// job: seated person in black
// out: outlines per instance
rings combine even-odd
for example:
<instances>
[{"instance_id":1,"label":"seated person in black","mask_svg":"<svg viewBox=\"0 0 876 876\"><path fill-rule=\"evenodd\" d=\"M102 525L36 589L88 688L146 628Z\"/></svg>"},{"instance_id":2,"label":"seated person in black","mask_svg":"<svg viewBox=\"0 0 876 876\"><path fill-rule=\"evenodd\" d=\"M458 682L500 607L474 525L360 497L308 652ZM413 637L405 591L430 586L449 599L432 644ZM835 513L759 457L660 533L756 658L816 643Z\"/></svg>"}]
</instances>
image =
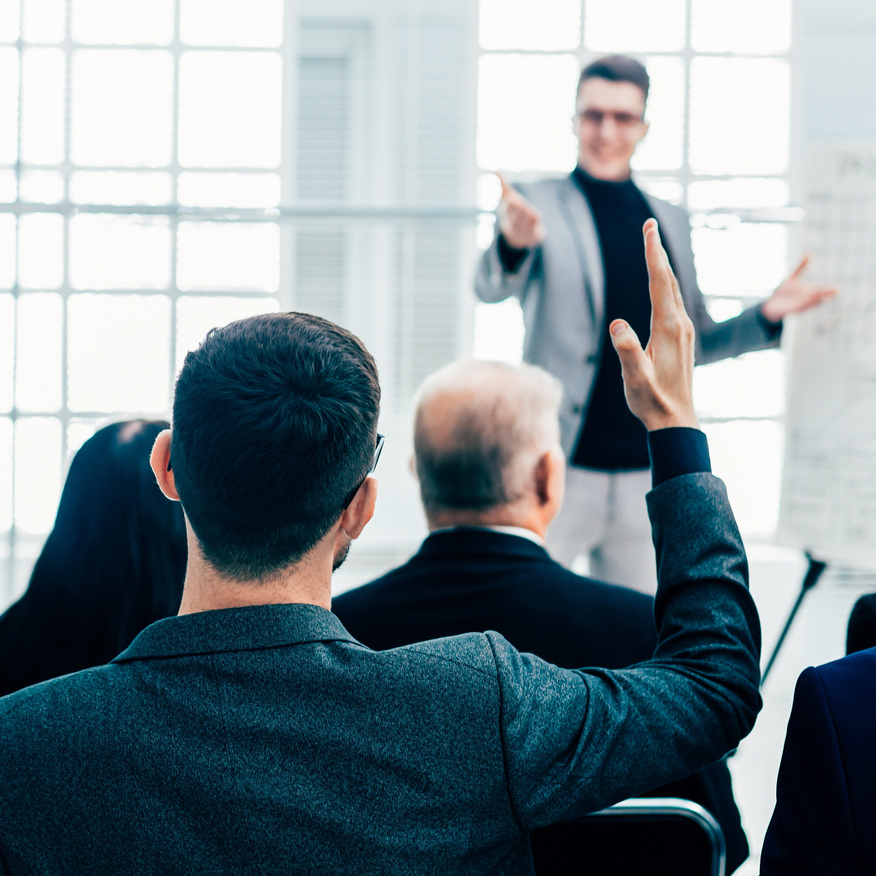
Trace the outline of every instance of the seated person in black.
<instances>
[{"instance_id":1,"label":"seated person in black","mask_svg":"<svg viewBox=\"0 0 876 876\"><path fill-rule=\"evenodd\" d=\"M369 647L382 650L424 640L470 632L499 631L516 647L567 668L594 666L621 668L650 658L656 645L653 599L634 590L578 576L551 559L544 547L545 534L562 501L565 468L557 417L562 390L558 381L537 367L470 360L452 364L429 378L419 392L414 437L415 464L430 534L410 561L373 582L334 598L332 607L350 633ZM743 862L749 853L725 762L719 762L686 779L653 791L652 796L676 796L696 801L713 813L726 836L729 873ZM667 429L649 433L655 485L678 474L710 470L704 435L693 429ZM538 831L532 837L534 854L538 860Z\"/></svg>"},{"instance_id":2,"label":"seated person in black","mask_svg":"<svg viewBox=\"0 0 876 876\"><path fill-rule=\"evenodd\" d=\"M854 606L848 623L846 649L847 654L876 647L876 593L865 595L859 598Z\"/></svg>"}]
</instances>

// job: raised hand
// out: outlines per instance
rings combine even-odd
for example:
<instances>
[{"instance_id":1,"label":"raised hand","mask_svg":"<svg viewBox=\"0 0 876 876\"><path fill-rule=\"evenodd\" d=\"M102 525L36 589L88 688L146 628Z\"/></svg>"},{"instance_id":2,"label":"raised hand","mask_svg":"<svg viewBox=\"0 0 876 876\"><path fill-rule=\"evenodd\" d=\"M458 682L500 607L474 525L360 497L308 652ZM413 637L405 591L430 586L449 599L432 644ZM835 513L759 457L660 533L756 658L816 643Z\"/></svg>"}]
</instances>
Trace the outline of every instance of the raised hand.
<instances>
[{"instance_id":1,"label":"raised hand","mask_svg":"<svg viewBox=\"0 0 876 876\"><path fill-rule=\"evenodd\" d=\"M498 210L500 230L507 243L512 247L519 249L526 249L538 245L545 238L545 230L540 212L504 179L503 174L497 174L502 185L502 195Z\"/></svg>"},{"instance_id":2,"label":"raised hand","mask_svg":"<svg viewBox=\"0 0 876 876\"><path fill-rule=\"evenodd\" d=\"M644 424L649 431L670 427L699 427L693 404L692 391L695 334L693 325L685 310L679 287L661 243L656 220L652 218L646 222L643 228L652 310L650 339L644 351L634 330L623 320L614 320L609 327L612 341L621 361L626 399L631 410Z\"/></svg>"},{"instance_id":3,"label":"raised hand","mask_svg":"<svg viewBox=\"0 0 876 876\"><path fill-rule=\"evenodd\" d=\"M763 316L771 322L779 322L789 315L807 310L835 296L838 290L833 285L816 285L803 280L802 276L809 262L809 257L805 256L794 271L775 291L772 296L761 305Z\"/></svg>"}]
</instances>

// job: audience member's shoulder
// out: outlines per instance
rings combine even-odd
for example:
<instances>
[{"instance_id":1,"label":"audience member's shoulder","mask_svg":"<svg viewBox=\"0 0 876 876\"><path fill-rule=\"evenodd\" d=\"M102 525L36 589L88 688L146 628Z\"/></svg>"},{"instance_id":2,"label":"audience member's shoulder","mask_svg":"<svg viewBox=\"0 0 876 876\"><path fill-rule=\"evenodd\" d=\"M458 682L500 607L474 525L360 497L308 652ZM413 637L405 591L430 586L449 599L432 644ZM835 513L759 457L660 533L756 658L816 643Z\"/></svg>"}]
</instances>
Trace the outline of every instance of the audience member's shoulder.
<instances>
[{"instance_id":1,"label":"audience member's shoulder","mask_svg":"<svg viewBox=\"0 0 876 876\"><path fill-rule=\"evenodd\" d=\"M496 674L495 659L492 640L498 640L501 645L511 647L500 634L492 633L470 633L416 643L384 652L389 655L403 656L412 661L425 663L446 664L445 670L450 671L450 667L458 667L461 671L482 673L492 676Z\"/></svg>"},{"instance_id":2,"label":"audience member's shoulder","mask_svg":"<svg viewBox=\"0 0 876 876\"><path fill-rule=\"evenodd\" d=\"M876 647L874 647L853 653L831 662L815 667L814 671L825 684L856 683L860 679L869 681L871 686L876 686Z\"/></svg>"},{"instance_id":3,"label":"audience member's shoulder","mask_svg":"<svg viewBox=\"0 0 876 876\"><path fill-rule=\"evenodd\" d=\"M29 740L66 725L67 719L75 716L77 721L87 721L89 711L101 712L118 668L107 664L41 682L0 698L0 720L6 729L2 735L5 741L11 742L20 730Z\"/></svg>"},{"instance_id":4,"label":"audience member's shoulder","mask_svg":"<svg viewBox=\"0 0 876 876\"><path fill-rule=\"evenodd\" d=\"M627 586L612 584L575 573L555 561L549 560L555 568L555 578L571 593L590 604L598 604L602 606L616 606L652 613L654 602L653 597Z\"/></svg>"},{"instance_id":5,"label":"audience member's shoulder","mask_svg":"<svg viewBox=\"0 0 876 876\"><path fill-rule=\"evenodd\" d=\"M332 611L339 615L343 609L356 609L368 604L373 600L385 596L389 596L396 583L400 571L405 569L407 564L387 572L382 576L369 582L355 586L339 595L332 598Z\"/></svg>"}]
</instances>

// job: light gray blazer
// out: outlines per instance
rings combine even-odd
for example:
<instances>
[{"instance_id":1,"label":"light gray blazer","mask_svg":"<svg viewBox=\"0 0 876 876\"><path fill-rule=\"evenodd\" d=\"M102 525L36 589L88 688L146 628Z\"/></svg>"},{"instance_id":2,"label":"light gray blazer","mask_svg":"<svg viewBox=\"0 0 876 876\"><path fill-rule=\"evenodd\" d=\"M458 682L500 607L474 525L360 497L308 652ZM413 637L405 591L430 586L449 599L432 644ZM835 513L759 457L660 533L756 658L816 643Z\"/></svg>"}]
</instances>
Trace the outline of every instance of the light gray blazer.
<instances>
[{"instance_id":1,"label":"light gray blazer","mask_svg":"<svg viewBox=\"0 0 876 876\"><path fill-rule=\"evenodd\" d=\"M540 366L560 379L565 390L560 412L561 440L567 454L571 454L589 401L602 349L605 301L603 261L595 223L586 197L571 176L515 186L541 212L547 233L544 242L530 252L515 274L502 270L495 238L480 261L475 280L475 292L483 302L499 302L513 295L520 300L526 330L523 360ZM697 284L688 217L681 208L645 194L671 255L685 304L697 332L697 363L702 364L750 351L778 346L780 333L770 329L751 307L735 318L717 324L710 318Z\"/></svg>"},{"instance_id":2,"label":"light gray blazer","mask_svg":"<svg viewBox=\"0 0 876 876\"><path fill-rule=\"evenodd\" d=\"M656 617L660 634L654 660L625 670L567 670L515 650L499 633L471 634L376 653L355 641L331 612L313 605L270 605L211 611L164 619L147 627L113 663L29 687L0 700L0 874L120 874L385 876L389 874L531 874L528 830L576 816L689 774L721 757L750 731L759 705L759 627L748 589L745 555L723 487L711 474L690 474L669 480L648 494L659 561Z\"/></svg>"}]
</instances>

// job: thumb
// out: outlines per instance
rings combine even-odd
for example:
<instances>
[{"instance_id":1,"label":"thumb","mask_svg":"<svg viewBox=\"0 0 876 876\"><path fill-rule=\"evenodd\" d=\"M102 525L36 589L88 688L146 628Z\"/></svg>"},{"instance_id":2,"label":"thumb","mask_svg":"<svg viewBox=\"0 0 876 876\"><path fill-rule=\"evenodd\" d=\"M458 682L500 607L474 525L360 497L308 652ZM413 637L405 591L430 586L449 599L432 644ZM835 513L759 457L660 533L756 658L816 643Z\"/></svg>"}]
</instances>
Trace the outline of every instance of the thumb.
<instances>
[{"instance_id":1,"label":"thumb","mask_svg":"<svg viewBox=\"0 0 876 876\"><path fill-rule=\"evenodd\" d=\"M623 320L617 319L612 322L609 327L612 343L620 359L625 383L633 381L641 374L647 358L637 335L630 325Z\"/></svg>"},{"instance_id":2,"label":"thumb","mask_svg":"<svg viewBox=\"0 0 876 876\"><path fill-rule=\"evenodd\" d=\"M799 277L805 270L808 264L810 259L809 255L805 255L801 260L799 264L795 269L790 276L793 278Z\"/></svg>"}]
</instances>

